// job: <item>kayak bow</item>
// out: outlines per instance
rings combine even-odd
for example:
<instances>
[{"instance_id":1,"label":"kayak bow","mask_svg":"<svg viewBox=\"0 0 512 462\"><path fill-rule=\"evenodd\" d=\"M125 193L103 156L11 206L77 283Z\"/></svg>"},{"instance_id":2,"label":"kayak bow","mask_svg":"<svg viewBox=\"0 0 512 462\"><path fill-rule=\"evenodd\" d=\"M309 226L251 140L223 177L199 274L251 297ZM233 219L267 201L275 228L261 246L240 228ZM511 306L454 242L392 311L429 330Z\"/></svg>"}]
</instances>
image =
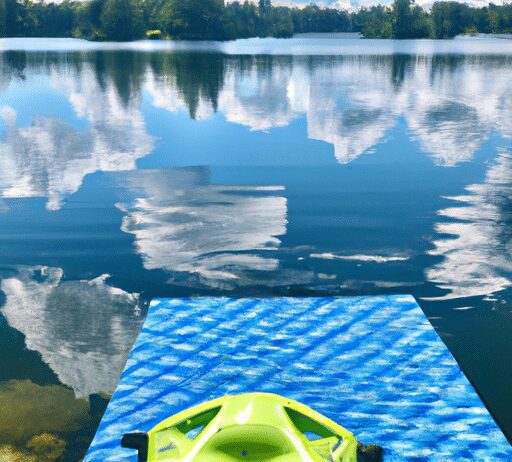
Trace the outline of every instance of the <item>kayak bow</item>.
<instances>
[{"instance_id":1,"label":"kayak bow","mask_svg":"<svg viewBox=\"0 0 512 462\"><path fill-rule=\"evenodd\" d=\"M164 420L147 433L138 432L125 434L120 445L138 450L138 462L206 461L211 462L252 461L288 462L357 462L357 441L351 433L338 424L303 404L274 394L260 393L249 393L233 396L229 395L198 405Z\"/></svg>"}]
</instances>

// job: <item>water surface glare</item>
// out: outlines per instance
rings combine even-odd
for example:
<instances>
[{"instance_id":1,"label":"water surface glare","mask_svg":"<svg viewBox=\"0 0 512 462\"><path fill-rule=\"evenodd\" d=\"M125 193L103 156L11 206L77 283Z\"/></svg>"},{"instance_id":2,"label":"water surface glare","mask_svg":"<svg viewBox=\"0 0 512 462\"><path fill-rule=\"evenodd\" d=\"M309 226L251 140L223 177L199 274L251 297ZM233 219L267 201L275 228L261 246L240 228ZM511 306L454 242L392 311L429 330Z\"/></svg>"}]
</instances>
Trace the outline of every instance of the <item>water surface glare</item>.
<instances>
[{"instance_id":1,"label":"water surface glare","mask_svg":"<svg viewBox=\"0 0 512 462\"><path fill-rule=\"evenodd\" d=\"M512 326L512 40L460 39L449 41L379 41L302 38L289 41L269 39L220 43L99 44L69 40L0 40L0 348L0 398L14 403L0 425L0 455L31 451L39 434L50 434L62 460L76 461L86 448L143 319L148 299L156 296L227 295L231 296L413 294L510 439L512 435L512 359L509 352ZM38 401L40 416L26 412L26 403ZM22 431L8 431L17 422Z\"/></svg>"}]
</instances>

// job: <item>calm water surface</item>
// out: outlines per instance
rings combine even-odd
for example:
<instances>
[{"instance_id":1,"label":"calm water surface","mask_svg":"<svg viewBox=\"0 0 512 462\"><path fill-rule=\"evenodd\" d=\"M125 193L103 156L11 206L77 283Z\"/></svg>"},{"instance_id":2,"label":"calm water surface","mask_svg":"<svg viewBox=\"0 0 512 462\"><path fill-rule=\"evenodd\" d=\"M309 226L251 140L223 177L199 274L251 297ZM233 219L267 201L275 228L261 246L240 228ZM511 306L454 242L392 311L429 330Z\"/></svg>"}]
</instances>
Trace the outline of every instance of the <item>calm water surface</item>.
<instances>
[{"instance_id":1,"label":"calm water surface","mask_svg":"<svg viewBox=\"0 0 512 462\"><path fill-rule=\"evenodd\" d=\"M88 445L152 297L226 294L240 296L412 293L508 435L512 437L512 355L512 41L487 39L440 41L372 41L301 38L293 40L252 40L227 43L101 45L69 40L0 40L0 402L9 402L0 421L0 456L37 448L42 433L54 443L50 460L77 460Z\"/></svg>"}]
</instances>

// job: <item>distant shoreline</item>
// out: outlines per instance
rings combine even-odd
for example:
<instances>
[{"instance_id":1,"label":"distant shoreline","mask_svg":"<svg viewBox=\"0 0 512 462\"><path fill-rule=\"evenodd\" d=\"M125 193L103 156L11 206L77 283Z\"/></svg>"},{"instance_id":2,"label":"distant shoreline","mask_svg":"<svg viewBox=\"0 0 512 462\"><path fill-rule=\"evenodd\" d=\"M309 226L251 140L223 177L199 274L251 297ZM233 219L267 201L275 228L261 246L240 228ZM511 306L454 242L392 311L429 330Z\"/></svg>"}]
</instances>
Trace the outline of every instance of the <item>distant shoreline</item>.
<instances>
[{"instance_id":1,"label":"distant shoreline","mask_svg":"<svg viewBox=\"0 0 512 462\"><path fill-rule=\"evenodd\" d=\"M507 38L512 32L512 3L500 5L471 6L457 1L435 1L428 10L419 6L412 0L394 0L390 6L376 5L349 11L337 8L312 4L302 7L273 5L271 0L245 1L201 0L72 0L58 3L24 2L0 0L0 37L66 37L81 38L96 41L130 41L144 39L216 40L221 41L262 37L288 38L299 34L306 38L313 38L322 33L332 34L333 39L341 34L358 34L365 38L398 39L448 39L463 34L496 34L501 38Z\"/></svg>"},{"instance_id":2,"label":"distant shoreline","mask_svg":"<svg viewBox=\"0 0 512 462\"><path fill-rule=\"evenodd\" d=\"M512 57L512 40L487 35L477 36L461 36L447 40L422 39L401 40L367 39L353 38L345 35L334 37L330 34L316 34L315 37L300 35L285 39L271 38L260 38L240 39L222 42L214 41L143 40L127 42L101 42L70 38L16 38L0 39L0 55L5 54L5 59L9 59L9 52L35 53L39 52L64 53L124 52L157 53L200 53L233 56L237 55L254 56L264 55L273 56L377 56L420 55L425 57L454 55L479 55Z\"/></svg>"},{"instance_id":3,"label":"distant shoreline","mask_svg":"<svg viewBox=\"0 0 512 462\"><path fill-rule=\"evenodd\" d=\"M370 42L376 43L427 42L449 42L455 40L482 40L489 39L512 40L512 34L461 34L448 39L422 38L398 39L373 37L369 38L357 32L315 32L313 33L300 33L287 37L248 37L225 40L216 40L210 39L198 40L170 38L152 39L140 39L129 41L101 40L94 40L89 38L75 37L32 37L28 36L10 37L0 37L0 52L9 50L11 48L3 48L1 44L12 43L30 43L30 48L38 49L37 43L59 42L66 43L70 42L88 44L95 48L108 48L112 46L117 46L121 48L130 47L136 44L146 44L148 48L158 48L167 44L179 46L184 45L195 45L200 48L203 46L208 47L215 45L219 46L237 43L262 43L266 41L276 41L282 43L291 42L297 40L320 40Z\"/></svg>"},{"instance_id":4,"label":"distant shoreline","mask_svg":"<svg viewBox=\"0 0 512 462\"><path fill-rule=\"evenodd\" d=\"M361 39L365 37L359 32L311 32L309 33L299 33L295 34L290 38L295 38L314 39L318 38L323 39Z\"/></svg>"}]
</instances>

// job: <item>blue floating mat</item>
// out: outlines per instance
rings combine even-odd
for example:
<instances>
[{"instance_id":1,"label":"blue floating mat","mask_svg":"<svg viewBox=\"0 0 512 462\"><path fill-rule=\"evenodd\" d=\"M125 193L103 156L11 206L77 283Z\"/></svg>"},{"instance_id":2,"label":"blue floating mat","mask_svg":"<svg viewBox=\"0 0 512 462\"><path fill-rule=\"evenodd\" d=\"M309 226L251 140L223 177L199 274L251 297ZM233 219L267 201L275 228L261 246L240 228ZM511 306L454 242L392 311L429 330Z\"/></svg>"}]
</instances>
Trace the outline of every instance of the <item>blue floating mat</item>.
<instances>
[{"instance_id":1,"label":"blue floating mat","mask_svg":"<svg viewBox=\"0 0 512 462\"><path fill-rule=\"evenodd\" d=\"M216 298L160 299L152 301L144 326L132 351L117 389L110 402L84 462L136 461L135 451L120 448L120 438L126 432L137 430L147 431L166 417L197 404L223 395L254 391L273 392L302 402L351 430L361 442L378 444L385 448L384 460L445 461L479 460L512 461L512 449L450 353L411 296L382 296L384 297L241 299Z\"/></svg>"}]
</instances>

